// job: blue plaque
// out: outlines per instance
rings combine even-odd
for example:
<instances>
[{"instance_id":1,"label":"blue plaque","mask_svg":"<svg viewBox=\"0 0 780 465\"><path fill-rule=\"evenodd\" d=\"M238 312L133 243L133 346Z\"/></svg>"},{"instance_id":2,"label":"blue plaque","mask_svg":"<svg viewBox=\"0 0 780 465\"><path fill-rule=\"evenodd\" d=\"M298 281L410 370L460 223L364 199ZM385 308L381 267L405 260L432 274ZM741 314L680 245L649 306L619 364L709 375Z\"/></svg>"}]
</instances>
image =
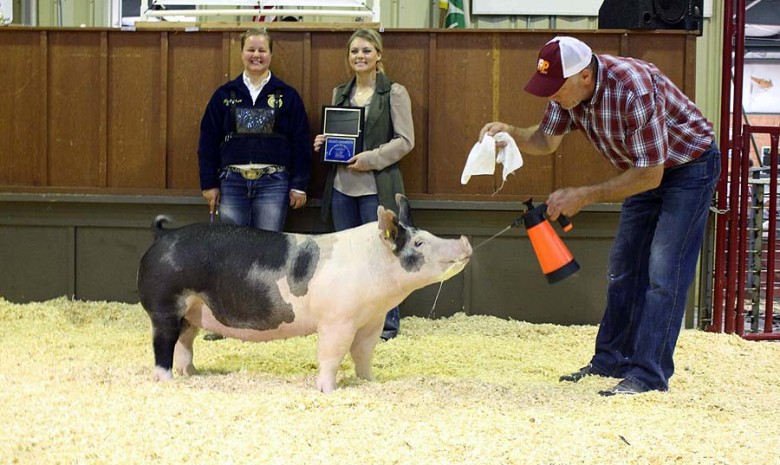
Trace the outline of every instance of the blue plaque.
<instances>
[{"instance_id":1,"label":"blue plaque","mask_svg":"<svg viewBox=\"0 0 780 465\"><path fill-rule=\"evenodd\" d=\"M324 156L324 162L347 163L356 153L356 139L347 137L326 136Z\"/></svg>"},{"instance_id":2,"label":"blue plaque","mask_svg":"<svg viewBox=\"0 0 780 465\"><path fill-rule=\"evenodd\" d=\"M323 106L323 129L322 134L326 136L323 155L323 162L336 163L346 163L357 154L363 151L363 131L365 112L364 107Z\"/></svg>"}]
</instances>

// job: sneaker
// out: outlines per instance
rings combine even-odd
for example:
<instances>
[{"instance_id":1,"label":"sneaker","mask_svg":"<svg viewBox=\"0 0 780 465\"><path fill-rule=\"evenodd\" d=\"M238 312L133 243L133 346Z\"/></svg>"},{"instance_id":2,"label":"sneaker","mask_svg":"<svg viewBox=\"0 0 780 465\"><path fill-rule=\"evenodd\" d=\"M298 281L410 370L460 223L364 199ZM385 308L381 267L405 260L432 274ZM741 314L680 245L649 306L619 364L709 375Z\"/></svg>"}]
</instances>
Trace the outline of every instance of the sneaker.
<instances>
[{"instance_id":1,"label":"sneaker","mask_svg":"<svg viewBox=\"0 0 780 465\"><path fill-rule=\"evenodd\" d=\"M603 376L603 375L595 371L592 365L589 364L576 372L564 375L559 378L559 382L565 382L563 381L572 382L577 382L582 379L588 376L594 375Z\"/></svg>"},{"instance_id":2,"label":"sneaker","mask_svg":"<svg viewBox=\"0 0 780 465\"><path fill-rule=\"evenodd\" d=\"M637 381L627 378L621 381L610 389L599 391L599 394L606 397L618 395L634 395L652 390Z\"/></svg>"},{"instance_id":3,"label":"sneaker","mask_svg":"<svg viewBox=\"0 0 780 465\"><path fill-rule=\"evenodd\" d=\"M205 334L203 338L204 340L208 341L212 341L224 339L226 338L220 334L208 332L210 333Z\"/></svg>"},{"instance_id":4,"label":"sneaker","mask_svg":"<svg viewBox=\"0 0 780 465\"><path fill-rule=\"evenodd\" d=\"M380 338L384 341L395 338L397 335L397 331L390 330L386 330L381 332Z\"/></svg>"}]
</instances>

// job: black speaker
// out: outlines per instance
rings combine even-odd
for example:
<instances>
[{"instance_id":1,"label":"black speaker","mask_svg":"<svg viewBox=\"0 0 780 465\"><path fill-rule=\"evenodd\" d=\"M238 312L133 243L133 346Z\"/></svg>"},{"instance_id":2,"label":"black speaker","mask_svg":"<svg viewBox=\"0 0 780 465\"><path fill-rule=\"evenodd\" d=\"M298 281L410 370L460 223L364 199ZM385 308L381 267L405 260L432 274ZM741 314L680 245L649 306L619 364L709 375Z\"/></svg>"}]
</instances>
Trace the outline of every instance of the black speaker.
<instances>
[{"instance_id":1,"label":"black speaker","mask_svg":"<svg viewBox=\"0 0 780 465\"><path fill-rule=\"evenodd\" d=\"M598 29L679 29L702 32L702 6L703 0L604 0L599 10L598 23Z\"/></svg>"}]
</instances>

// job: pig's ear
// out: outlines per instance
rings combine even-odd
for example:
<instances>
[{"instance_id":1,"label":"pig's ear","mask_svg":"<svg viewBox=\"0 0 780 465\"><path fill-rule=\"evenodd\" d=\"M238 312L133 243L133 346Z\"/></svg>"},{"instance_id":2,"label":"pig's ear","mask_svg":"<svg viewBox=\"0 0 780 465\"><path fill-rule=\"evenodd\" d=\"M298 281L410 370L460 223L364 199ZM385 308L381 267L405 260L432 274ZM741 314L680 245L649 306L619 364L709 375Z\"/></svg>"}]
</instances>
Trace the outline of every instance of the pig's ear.
<instances>
[{"instance_id":1,"label":"pig's ear","mask_svg":"<svg viewBox=\"0 0 780 465\"><path fill-rule=\"evenodd\" d=\"M392 210L388 210L381 206L379 206L377 211L378 221L378 227L380 230L381 239L385 242L392 251L396 251L396 240L398 233L398 219L396 215Z\"/></svg>"},{"instance_id":2,"label":"pig's ear","mask_svg":"<svg viewBox=\"0 0 780 465\"><path fill-rule=\"evenodd\" d=\"M413 228L415 227L411 216L411 209L408 201L406 197L399 193L396 196L396 202L399 208L399 219L401 223L405 225Z\"/></svg>"}]
</instances>

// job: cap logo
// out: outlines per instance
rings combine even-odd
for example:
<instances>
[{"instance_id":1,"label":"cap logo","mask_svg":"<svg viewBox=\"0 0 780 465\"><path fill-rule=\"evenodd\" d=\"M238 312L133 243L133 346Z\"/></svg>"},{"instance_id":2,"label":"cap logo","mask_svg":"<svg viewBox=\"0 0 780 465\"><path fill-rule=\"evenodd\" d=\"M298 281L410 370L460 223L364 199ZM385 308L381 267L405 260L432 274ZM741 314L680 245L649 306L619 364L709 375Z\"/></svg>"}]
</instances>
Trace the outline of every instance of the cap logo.
<instances>
[{"instance_id":1,"label":"cap logo","mask_svg":"<svg viewBox=\"0 0 780 465\"><path fill-rule=\"evenodd\" d=\"M537 67L537 71L542 74L547 74L547 72L550 66L550 63L546 60L545 60L541 58L538 60Z\"/></svg>"}]
</instances>

